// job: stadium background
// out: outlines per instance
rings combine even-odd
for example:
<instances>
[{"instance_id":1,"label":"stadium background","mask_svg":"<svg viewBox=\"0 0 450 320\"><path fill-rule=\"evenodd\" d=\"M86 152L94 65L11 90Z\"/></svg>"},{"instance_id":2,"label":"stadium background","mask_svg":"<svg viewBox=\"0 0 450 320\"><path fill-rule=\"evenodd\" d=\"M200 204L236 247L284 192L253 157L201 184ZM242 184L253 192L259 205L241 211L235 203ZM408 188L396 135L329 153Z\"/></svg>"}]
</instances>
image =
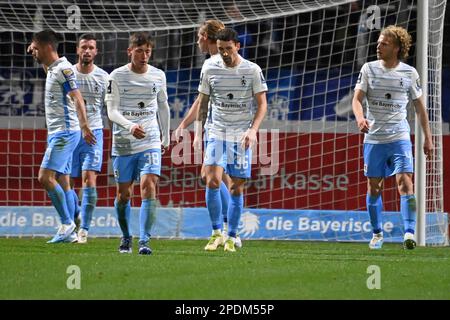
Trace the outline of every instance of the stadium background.
<instances>
[{"instance_id":1,"label":"stadium background","mask_svg":"<svg viewBox=\"0 0 450 320\"><path fill-rule=\"evenodd\" d=\"M39 95L39 83L43 83L45 75L40 66L36 66L29 55L23 53L33 33L6 33L1 33L0 72L0 135L6 143L0 152L0 188L5 191L0 193L0 206L50 206L47 195L37 181L37 175L46 143L46 131L42 125L44 118L43 100ZM259 208L356 210L365 206L364 183L347 188L348 181L357 180L361 173L358 147L361 143L361 136L355 135L342 141L341 151L334 158L330 157L318 162L322 167L308 167L308 163L300 161L290 166L285 159L301 159L308 150L311 161L322 156L323 150L330 150L336 146L336 141L345 134L302 135L299 139L296 133L282 132L281 136L283 143L280 147L280 171L273 177L259 177L251 182L247 190L253 195L246 199L246 208ZM268 120L340 120L334 111L337 100L336 92L343 95L355 82L357 71L338 79L339 70L325 70L314 73L301 73L302 66L295 66L293 71L270 69L271 64L278 64L286 58L282 52L267 59L268 53L263 49L245 45L254 42L263 43L263 40L253 38L245 33L258 34L249 23L242 31L244 47L240 53L257 63L265 70L269 88L269 111ZM151 63L165 70L167 75L172 119L171 125L173 130L193 102L201 65L197 55L192 53L196 35L195 27L192 32L181 35L182 45L175 47L182 59L170 59L167 64L159 57L164 56L158 47L158 34L156 34L157 43ZM159 200L164 207L204 207L203 185L198 178L200 166L183 167L171 164L169 151L164 157ZM444 124L444 194L450 194L450 137L449 133L450 111L450 18L447 6L443 46L442 93L442 113ZM105 129L105 143L103 172L98 179L99 207L112 207L115 191L109 159L111 139L109 129ZM98 54L102 66L108 73L118 66L117 61L122 60L125 54L127 33L117 35L124 41L118 41L114 50L118 56ZM294 101L278 104L277 99L284 94L278 91L276 98L270 90L271 85L283 86L283 80L287 86L301 87L302 96L312 96L301 101L302 109L292 102L299 99L300 91L284 93ZM357 70L354 59L355 53L349 50L342 56L331 56L331 62L325 59L318 64L324 68L330 63L334 64L341 63L350 70ZM75 47L76 37L80 34L68 33L59 48L72 63L76 62ZM356 40L359 13L350 14L349 42ZM397 194L385 193L385 210L398 211ZM22 129L9 129L17 117L31 117L30 126ZM322 168L337 160L341 162L343 175L333 176L334 166L329 172ZM102 34L100 51L111 52L107 47L112 43L107 35ZM311 175L298 177L289 173L299 169L310 170ZM277 30L282 29L286 19L274 19L272 29ZM314 149L302 149L312 142L317 143L325 137L324 144ZM444 198L444 212L450 212L450 197ZM260 167L254 165L252 177L256 177ZM133 206L140 206L139 197L134 196ZM307 44L299 42L291 45L300 49ZM316 80L327 78L317 89ZM310 46L321 39L312 36ZM392 181L388 181L386 188L392 188ZM346 201L349 197L353 197L357 201ZM167 48L171 51L169 35ZM241 24L236 24L235 28L239 31ZM260 38L266 33L260 30ZM414 64L413 57L407 63ZM19 53L11 57L10 52ZM12 87L10 81L16 82ZM313 24L312 28L320 28Z\"/></svg>"}]
</instances>

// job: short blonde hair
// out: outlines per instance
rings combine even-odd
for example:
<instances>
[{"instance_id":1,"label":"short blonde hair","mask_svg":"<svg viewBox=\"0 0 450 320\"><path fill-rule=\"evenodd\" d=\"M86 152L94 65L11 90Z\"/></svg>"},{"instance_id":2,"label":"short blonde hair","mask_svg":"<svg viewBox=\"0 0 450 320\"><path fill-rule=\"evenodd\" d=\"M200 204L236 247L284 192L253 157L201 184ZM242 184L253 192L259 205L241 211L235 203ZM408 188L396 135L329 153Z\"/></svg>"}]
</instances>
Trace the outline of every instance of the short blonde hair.
<instances>
[{"instance_id":1,"label":"short blonde hair","mask_svg":"<svg viewBox=\"0 0 450 320\"><path fill-rule=\"evenodd\" d=\"M405 28L397 26L391 25L381 30L381 35L392 38L394 42L400 49L398 53L398 59L405 60L409 55L409 51L412 45L412 39L410 35Z\"/></svg>"},{"instance_id":2,"label":"short blonde hair","mask_svg":"<svg viewBox=\"0 0 450 320\"><path fill-rule=\"evenodd\" d=\"M219 20L217 20L211 19L204 22L200 27L199 31L202 33L206 34L209 40L214 42L216 41L218 32L224 29L225 25Z\"/></svg>"}]
</instances>

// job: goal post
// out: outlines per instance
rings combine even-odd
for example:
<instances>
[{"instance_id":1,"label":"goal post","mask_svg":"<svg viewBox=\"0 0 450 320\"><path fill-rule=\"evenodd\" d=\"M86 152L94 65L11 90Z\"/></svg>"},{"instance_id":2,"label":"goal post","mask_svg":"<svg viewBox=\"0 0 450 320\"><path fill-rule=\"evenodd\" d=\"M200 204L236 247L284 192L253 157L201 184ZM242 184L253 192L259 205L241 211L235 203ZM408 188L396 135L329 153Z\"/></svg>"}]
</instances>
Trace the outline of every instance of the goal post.
<instances>
[{"instance_id":1,"label":"goal post","mask_svg":"<svg viewBox=\"0 0 450 320\"><path fill-rule=\"evenodd\" d=\"M198 26L206 19L219 19L239 33L242 46L240 54L261 66L268 85L268 110L259 138L258 154L245 193L245 208L239 231L248 239L262 238L337 241L368 241L371 235L365 201L366 179L363 174L362 147L363 136L357 130L351 107L353 90L362 63L376 59L376 42L381 28L391 24L402 25L412 34L414 45L407 63L416 66L424 83L433 138L436 148L433 159L416 164L416 191L422 191L423 197L417 196L419 207L419 245L448 245L448 220L443 201L443 138L441 94L441 69L443 24L446 0L428 0L428 17L422 17L424 1L382 0L317 0L177 1L169 2L152 0L130 1L18 1L0 0L0 145L0 208L0 217L15 208L26 206L40 208L51 205L47 195L37 181L37 173L45 150L46 136L43 97L45 74L26 51L33 33L49 27L63 36L58 52L75 64L77 37L88 31L96 35L99 49L96 64L109 72L129 62L126 51L130 34L136 31L150 31L156 40L150 63L166 72L172 129L176 128L196 97L201 67L206 57L196 48ZM175 144L164 156L158 193L160 208L175 208L170 217L175 237L203 237L194 230L209 231L204 209L204 184L199 177L201 164L195 163L174 163L172 157ZM386 181L383 197L386 241L400 241L403 225L399 214L400 200L393 178ZM111 133L106 127L103 171L98 177L98 207L113 208L115 190L110 158ZM411 125L417 162L421 160L420 132L411 107L407 118ZM139 191L136 187L132 203L134 207L140 205ZM276 163L276 168L263 175L263 170ZM428 25L428 31L421 33L424 29L421 21ZM107 214L108 209L102 209L97 214Z\"/></svg>"}]
</instances>

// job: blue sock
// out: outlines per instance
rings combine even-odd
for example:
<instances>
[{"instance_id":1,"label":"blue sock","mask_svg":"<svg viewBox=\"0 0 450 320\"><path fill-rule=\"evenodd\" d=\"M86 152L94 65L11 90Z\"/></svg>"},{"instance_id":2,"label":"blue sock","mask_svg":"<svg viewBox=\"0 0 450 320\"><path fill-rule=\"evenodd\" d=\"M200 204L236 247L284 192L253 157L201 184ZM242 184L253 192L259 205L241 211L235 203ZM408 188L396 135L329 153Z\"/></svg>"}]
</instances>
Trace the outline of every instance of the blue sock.
<instances>
[{"instance_id":1,"label":"blue sock","mask_svg":"<svg viewBox=\"0 0 450 320\"><path fill-rule=\"evenodd\" d=\"M225 183L222 180L220 187L220 193L222 205L222 210L223 222L226 223L227 223L228 219L227 213L228 215L228 210L230 195L229 191Z\"/></svg>"},{"instance_id":2,"label":"blue sock","mask_svg":"<svg viewBox=\"0 0 450 320\"><path fill-rule=\"evenodd\" d=\"M206 187L206 203L212 224L212 225L213 230L221 229L222 226L221 221L221 217L222 205L219 188L212 188Z\"/></svg>"},{"instance_id":3,"label":"blue sock","mask_svg":"<svg viewBox=\"0 0 450 320\"><path fill-rule=\"evenodd\" d=\"M154 223L156 214L156 199L144 199L141 204L140 213L140 217L139 221L140 225L140 237L139 242L149 242L151 234L151 229Z\"/></svg>"},{"instance_id":4,"label":"blue sock","mask_svg":"<svg viewBox=\"0 0 450 320\"><path fill-rule=\"evenodd\" d=\"M65 193L61 186L57 184L54 190L47 191L48 195L51 200L52 203L60 217L62 225L63 224L70 224L72 221L69 214L67 206L66 198Z\"/></svg>"},{"instance_id":5,"label":"blue sock","mask_svg":"<svg viewBox=\"0 0 450 320\"><path fill-rule=\"evenodd\" d=\"M74 217L75 219L78 218L78 217L80 213L79 199L77 194L75 190L73 189L72 188L73 194L74 204L75 208L75 212Z\"/></svg>"},{"instance_id":6,"label":"blue sock","mask_svg":"<svg viewBox=\"0 0 450 320\"><path fill-rule=\"evenodd\" d=\"M75 206L74 193L72 189L69 189L71 190L65 192L66 201L67 205L68 212L72 221L74 221L75 217Z\"/></svg>"},{"instance_id":7,"label":"blue sock","mask_svg":"<svg viewBox=\"0 0 450 320\"><path fill-rule=\"evenodd\" d=\"M231 195L230 199L231 199L228 212L229 220L229 228L228 235L231 237L236 237L237 232L241 215L243 210L243 194L239 195Z\"/></svg>"},{"instance_id":8,"label":"blue sock","mask_svg":"<svg viewBox=\"0 0 450 320\"><path fill-rule=\"evenodd\" d=\"M405 232L409 232L413 234L415 233L416 217L416 199L414 195L401 195L400 209L403 219Z\"/></svg>"},{"instance_id":9,"label":"blue sock","mask_svg":"<svg viewBox=\"0 0 450 320\"><path fill-rule=\"evenodd\" d=\"M123 234L124 237L129 237L131 236L130 227L130 216L131 208L130 201L129 201L125 204L119 202L116 197L114 204L118 218L119 225Z\"/></svg>"},{"instance_id":10,"label":"blue sock","mask_svg":"<svg viewBox=\"0 0 450 320\"><path fill-rule=\"evenodd\" d=\"M83 190L82 204L81 213L81 225L80 227L86 230L89 230L89 228L96 205L97 201L97 193L96 188L86 187Z\"/></svg>"},{"instance_id":11,"label":"blue sock","mask_svg":"<svg viewBox=\"0 0 450 320\"><path fill-rule=\"evenodd\" d=\"M378 196L370 196L368 193L366 197L366 202L369 215L371 224L373 229L373 233L380 233L382 230L382 209L383 207L381 194Z\"/></svg>"}]
</instances>

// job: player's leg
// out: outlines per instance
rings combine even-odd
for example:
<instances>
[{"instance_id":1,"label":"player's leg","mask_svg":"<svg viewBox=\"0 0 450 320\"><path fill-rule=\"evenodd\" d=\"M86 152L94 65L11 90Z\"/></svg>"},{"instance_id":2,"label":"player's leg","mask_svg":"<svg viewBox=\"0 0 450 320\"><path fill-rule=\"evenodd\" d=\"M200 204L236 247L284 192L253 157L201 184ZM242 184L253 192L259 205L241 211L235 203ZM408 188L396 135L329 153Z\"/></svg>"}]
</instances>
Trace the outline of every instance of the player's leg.
<instances>
[{"instance_id":1,"label":"player's leg","mask_svg":"<svg viewBox=\"0 0 450 320\"><path fill-rule=\"evenodd\" d=\"M137 168L137 161L133 154L126 156L119 156L113 157L113 164L115 180L116 180L117 192L116 198L114 204L120 227L123 235L120 242L119 249L120 253L132 253L132 235L130 229L130 214L131 210L130 199L131 198L133 182L136 177L135 168Z\"/></svg>"},{"instance_id":2,"label":"player's leg","mask_svg":"<svg viewBox=\"0 0 450 320\"><path fill-rule=\"evenodd\" d=\"M224 172L222 176L222 181L220 185L220 193L222 204L223 229L224 240L225 239L226 239L228 231L228 210L230 198L230 192L229 190L231 189L232 181L228 174Z\"/></svg>"},{"instance_id":3,"label":"player's leg","mask_svg":"<svg viewBox=\"0 0 450 320\"><path fill-rule=\"evenodd\" d=\"M382 211L383 207L382 198L382 192L384 184L384 178L386 175L386 161L388 154L386 153L386 149L384 145L376 144L370 144L364 143L364 175L368 178L366 201L367 209L372 227L373 235L369 243L369 249L381 249L383 242L382 219Z\"/></svg>"},{"instance_id":4,"label":"player's leg","mask_svg":"<svg viewBox=\"0 0 450 320\"><path fill-rule=\"evenodd\" d=\"M400 205L400 209L404 224L404 231L405 231L403 244L405 249L415 249L416 243L414 236L416 223L416 201L414 193L413 178L413 165L412 146L410 141L399 141L392 144L392 162L393 171L396 176L396 180L401 200Z\"/></svg>"},{"instance_id":5,"label":"player's leg","mask_svg":"<svg viewBox=\"0 0 450 320\"><path fill-rule=\"evenodd\" d=\"M232 183L230 190L230 202L228 211L229 223L228 238L224 246L224 250L227 251L234 252L240 218L243 210L243 196L246 179L251 178L251 166L252 152L251 148L243 149L240 143L227 143L226 147L227 149L227 171L231 177Z\"/></svg>"},{"instance_id":6,"label":"player's leg","mask_svg":"<svg viewBox=\"0 0 450 320\"><path fill-rule=\"evenodd\" d=\"M140 178L141 206L139 219L140 227L139 250L139 254L146 255L150 255L152 252L149 243L151 236L151 231L155 221L156 213L156 187L161 171L161 149L151 149L141 153L139 160Z\"/></svg>"},{"instance_id":7,"label":"player's leg","mask_svg":"<svg viewBox=\"0 0 450 320\"><path fill-rule=\"evenodd\" d=\"M98 196L96 186L97 173L101 171L103 148L103 129L96 129L94 132L97 143L92 146L85 144L84 148L86 151L82 153L82 190L81 219L81 225L79 233L79 243L86 243L90 224L91 224L92 218L96 205Z\"/></svg>"},{"instance_id":8,"label":"player's leg","mask_svg":"<svg viewBox=\"0 0 450 320\"><path fill-rule=\"evenodd\" d=\"M56 235L49 243L54 243L63 242L73 232L75 225L70 215L67 202L65 190L57 181L57 173L68 176L71 169L72 154L80 138L80 132L61 132L49 136L48 141L48 146L43 159L39 173L38 179L47 191L50 198L61 219L61 225ZM66 187L70 188L70 184L68 181Z\"/></svg>"},{"instance_id":9,"label":"player's leg","mask_svg":"<svg viewBox=\"0 0 450 320\"><path fill-rule=\"evenodd\" d=\"M204 161L206 182L206 186L205 199L212 226L212 234L207 244L204 249L208 251L213 251L217 250L217 247L223 244L223 239L221 231L222 225L222 201L220 193L220 186L222 181L222 177L226 163L223 140L210 139L207 144Z\"/></svg>"},{"instance_id":10,"label":"player's leg","mask_svg":"<svg viewBox=\"0 0 450 320\"><path fill-rule=\"evenodd\" d=\"M73 153L72 160L72 166L70 175L71 179L70 184L73 191L73 195L75 210L75 222L79 229L80 219L79 215L80 213L79 199L77 194L75 191L75 178L79 178L81 175L82 162L81 155L82 149L85 143L84 139L80 138L80 140Z\"/></svg>"},{"instance_id":11,"label":"player's leg","mask_svg":"<svg viewBox=\"0 0 450 320\"><path fill-rule=\"evenodd\" d=\"M83 193L82 197L81 210L81 223L80 228L78 233L79 243L83 244L87 242L87 238L90 224L91 224L93 213L95 209L97 201L97 193L96 186L97 172L90 170L83 170L82 175L83 187L82 191Z\"/></svg>"}]
</instances>

